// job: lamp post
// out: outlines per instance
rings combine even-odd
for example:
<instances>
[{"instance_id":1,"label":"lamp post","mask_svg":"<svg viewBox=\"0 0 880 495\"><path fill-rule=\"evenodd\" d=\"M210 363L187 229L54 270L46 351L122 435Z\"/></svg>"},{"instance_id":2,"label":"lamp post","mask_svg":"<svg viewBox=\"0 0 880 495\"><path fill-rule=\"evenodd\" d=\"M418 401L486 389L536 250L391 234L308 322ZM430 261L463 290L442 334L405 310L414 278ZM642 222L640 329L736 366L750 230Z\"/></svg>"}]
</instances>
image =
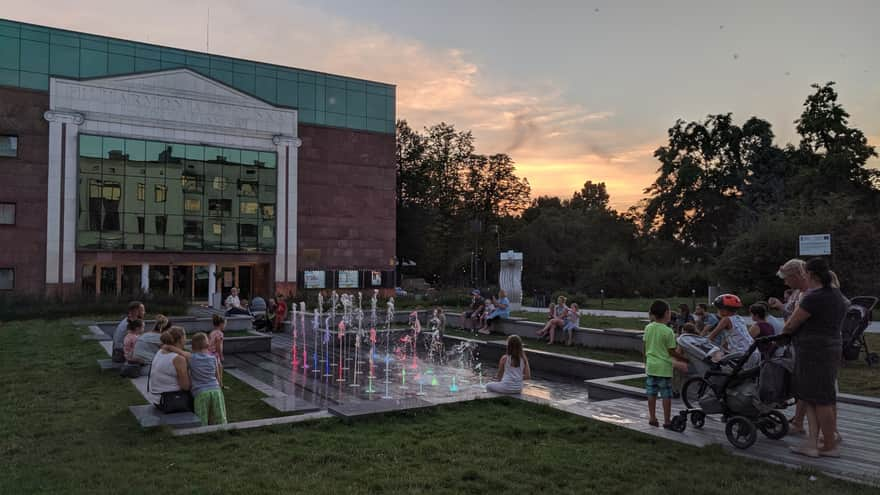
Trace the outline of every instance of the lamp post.
<instances>
[{"instance_id":1,"label":"lamp post","mask_svg":"<svg viewBox=\"0 0 880 495\"><path fill-rule=\"evenodd\" d=\"M600 305L601 309L604 309L604 297L605 299L604 293L604 289L600 289L601 300Z\"/></svg>"},{"instance_id":2,"label":"lamp post","mask_svg":"<svg viewBox=\"0 0 880 495\"><path fill-rule=\"evenodd\" d=\"M691 311L693 311L696 305L695 302L695 289L693 289L691 290L692 294L692 300Z\"/></svg>"}]
</instances>

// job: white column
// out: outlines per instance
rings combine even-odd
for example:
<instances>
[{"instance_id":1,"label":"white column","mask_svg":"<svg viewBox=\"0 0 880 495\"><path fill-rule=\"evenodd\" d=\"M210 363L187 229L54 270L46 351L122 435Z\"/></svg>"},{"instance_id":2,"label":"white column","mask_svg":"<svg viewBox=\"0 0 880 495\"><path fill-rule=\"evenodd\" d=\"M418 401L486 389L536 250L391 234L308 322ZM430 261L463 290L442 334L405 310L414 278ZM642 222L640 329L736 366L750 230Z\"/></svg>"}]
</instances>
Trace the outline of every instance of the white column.
<instances>
[{"instance_id":1,"label":"white column","mask_svg":"<svg viewBox=\"0 0 880 495\"><path fill-rule=\"evenodd\" d=\"M44 117L49 123L49 153L47 195L47 208L46 283L55 284L60 282L71 283L75 282L75 242L77 178L76 169L76 137L78 133L78 127L84 120L82 115L75 113L51 111L44 112ZM65 174L62 178L62 124L67 124L66 139L64 150ZM63 252L65 258L62 276L59 280L59 268ZM62 180L65 188L64 197L61 196ZM64 231L64 246L61 237L62 227ZM64 218L62 218L62 205L64 205Z\"/></svg>"},{"instance_id":2,"label":"white column","mask_svg":"<svg viewBox=\"0 0 880 495\"><path fill-rule=\"evenodd\" d=\"M216 264L209 264L208 269L208 305L213 308L214 302L214 295L216 291Z\"/></svg>"},{"instance_id":3,"label":"white column","mask_svg":"<svg viewBox=\"0 0 880 495\"><path fill-rule=\"evenodd\" d=\"M297 245L297 149L301 144L301 140L294 136L277 135L273 138L276 148L278 164L278 183L276 203L276 271L275 276L276 282L295 282L297 266L296 259Z\"/></svg>"},{"instance_id":4,"label":"white column","mask_svg":"<svg viewBox=\"0 0 880 495\"><path fill-rule=\"evenodd\" d=\"M141 289L144 293L148 293L150 291L149 280L149 263L141 263Z\"/></svg>"},{"instance_id":5,"label":"white column","mask_svg":"<svg viewBox=\"0 0 880 495\"><path fill-rule=\"evenodd\" d=\"M62 264L62 282L68 284L76 283L76 261L75 257L77 216L78 211L77 202L78 186L78 129L84 118L77 114L70 117L66 125L65 140L63 218Z\"/></svg>"},{"instance_id":6,"label":"white column","mask_svg":"<svg viewBox=\"0 0 880 495\"><path fill-rule=\"evenodd\" d=\"M272 141L276 146L277 185L276 190L276 228L275 232L276 238L275 281L280 282L286 281L285 261L285 254L287 249L286 238L283 234L286 230L286 217L285 213L287 209L287 162L286 158L287 146L282 140L282 136L275 136Z\"/></svg>"}]
</instances>

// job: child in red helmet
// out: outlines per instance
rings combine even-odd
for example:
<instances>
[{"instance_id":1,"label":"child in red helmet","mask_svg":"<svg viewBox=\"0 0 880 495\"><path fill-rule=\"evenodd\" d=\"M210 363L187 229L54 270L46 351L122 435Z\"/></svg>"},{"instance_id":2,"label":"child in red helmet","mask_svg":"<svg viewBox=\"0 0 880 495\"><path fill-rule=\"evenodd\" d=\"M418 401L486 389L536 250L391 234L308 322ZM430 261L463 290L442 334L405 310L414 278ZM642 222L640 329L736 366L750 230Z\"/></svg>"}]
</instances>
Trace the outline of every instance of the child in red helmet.
<instances>
[{"instance_id":1,"label":"child in red helmet","mask_svg":"<svg viewBox=\"0 0 880 495\"><path fill-rule=\"evenodd\" d=\"M708 336L711 341L719 334L726 331L726 336L723 343L723 347L729 352L734 353L745 353L753 342L753 338L749 332L748 325L744 319L735 312L742 308L743 304L738 296L731 294L723 294L714 299L713 304L719 309L719 314L722 318L712 331ZM760 355L753 354L753 358Z\"/></svg>"}]
</instances>

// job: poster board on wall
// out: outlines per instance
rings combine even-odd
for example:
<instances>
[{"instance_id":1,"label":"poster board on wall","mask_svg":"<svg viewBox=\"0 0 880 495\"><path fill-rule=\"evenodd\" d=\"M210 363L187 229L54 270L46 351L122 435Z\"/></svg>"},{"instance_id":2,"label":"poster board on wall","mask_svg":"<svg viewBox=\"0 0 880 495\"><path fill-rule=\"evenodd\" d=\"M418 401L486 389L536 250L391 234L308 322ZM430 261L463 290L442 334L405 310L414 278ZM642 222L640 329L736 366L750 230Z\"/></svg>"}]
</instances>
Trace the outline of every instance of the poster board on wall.
<instances>
[{"instance_id":1,"label":"poster board on wall","mask_svg":"<svg viewBox=\"0 0 880 495\"><path fill-rule=\"evenodd\" d=\"M318 270L311 270L309 271L304 271L304 277L303 275L305 289L321 289L326 288L326 272Z\"/></svg>"},{"instance_id":2,"label":"poster board on wall","mask_svg":"<svg viewBox=\"0 0 880 495\"><path fill-rule=\"evenodd\" d=\"M338 280L337 287L340 288L357 288L360 286L359 281L359 274L358 270L339 270L337 273Z\"/></svg>"}]
</instances>

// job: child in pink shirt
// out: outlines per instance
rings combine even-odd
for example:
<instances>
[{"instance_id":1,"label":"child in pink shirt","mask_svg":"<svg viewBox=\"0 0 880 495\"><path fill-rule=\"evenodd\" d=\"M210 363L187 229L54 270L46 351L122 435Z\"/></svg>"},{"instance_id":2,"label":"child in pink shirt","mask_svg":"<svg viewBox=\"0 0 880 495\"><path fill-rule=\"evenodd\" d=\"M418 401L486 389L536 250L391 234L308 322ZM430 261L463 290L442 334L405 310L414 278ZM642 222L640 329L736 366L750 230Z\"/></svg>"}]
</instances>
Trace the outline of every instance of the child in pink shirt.
<instances>
[{"instance_id":1,"label":"child in pink shirt","mask_svg":"<svg viewBox=\"0 0 880 495\"><path fill-rule=\"evenodd\" d=\"M216 314L212 318L214 328L209 335L209 343L208 352L216 357L219 363L222 363L224 359L223 352L223 347L224 333L226 321L224 317Z\"/></svg>"},{"instance_id":2,"label":"child in pink shirt","mask_svg":"<svg viewBox=\"0 0 880 495\"><path fill-rule=\"evenodd\" d=\"M128 322L127 331L124 338L123 351L126 362L138 364L134 359L134 350L138 337L143 333L144 325L144 321L140 319L136 319Z\"/></svg>"}]
</instances>

